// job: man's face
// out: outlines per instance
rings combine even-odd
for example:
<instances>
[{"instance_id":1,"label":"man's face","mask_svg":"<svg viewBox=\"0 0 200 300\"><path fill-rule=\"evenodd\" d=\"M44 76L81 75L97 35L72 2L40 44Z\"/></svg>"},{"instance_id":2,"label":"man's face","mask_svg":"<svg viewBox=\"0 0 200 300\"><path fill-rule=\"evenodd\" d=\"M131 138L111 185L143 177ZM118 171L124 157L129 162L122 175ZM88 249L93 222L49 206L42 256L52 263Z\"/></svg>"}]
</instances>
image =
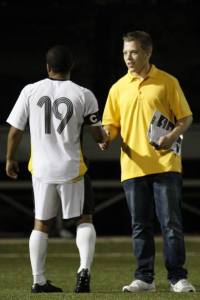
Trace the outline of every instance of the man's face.
<instances>
[{"instance_id":1,"label":"man's face","mask_svg":"<svg viewBox=\"0 0 200 300\"><path fill-rule=\"evenodd\" d=\"M132 41L124 41L123 54L124 60L127 67L130 72L133 73L140 74L143 69L147 66L149 62L150 54L145 51L145 50L141 48L140 42L136 40Z\"/></svg>"}]
</instances>

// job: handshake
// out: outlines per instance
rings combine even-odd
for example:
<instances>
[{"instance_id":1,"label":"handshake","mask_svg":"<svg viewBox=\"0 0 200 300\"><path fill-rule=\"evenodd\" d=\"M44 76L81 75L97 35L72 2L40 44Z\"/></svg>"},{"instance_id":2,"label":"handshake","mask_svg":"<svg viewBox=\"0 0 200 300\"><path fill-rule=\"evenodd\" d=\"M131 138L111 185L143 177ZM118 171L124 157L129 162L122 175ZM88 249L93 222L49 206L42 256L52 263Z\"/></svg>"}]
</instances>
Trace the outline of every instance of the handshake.
<instances>
[{"instance_id":1,"label":"handshake","mask_svg":"<svg viewBox=\"0 0 200 300\"><path fill-rule=\"evenodd\" d=\"M107 125L102 128L102 129L104 132L104 141L99 143L99 146L102 151L107 150L112 140L116 139L119 134L120 130L120 129L112 125Z\"/></svg>"},{"instance_id":2,"label":"handshake","mask_svg":"<svg viewBox=\"0 0 200 300\"><path fill-rule=\"evenodd\" d=\"M102 129L104 130L104 142L100 143L99 144L100 149L103 151L107 149L108 149L109 146L111 141L110 136L110 132L105 130L106 129Z\"/></svg>"}]
</instances>

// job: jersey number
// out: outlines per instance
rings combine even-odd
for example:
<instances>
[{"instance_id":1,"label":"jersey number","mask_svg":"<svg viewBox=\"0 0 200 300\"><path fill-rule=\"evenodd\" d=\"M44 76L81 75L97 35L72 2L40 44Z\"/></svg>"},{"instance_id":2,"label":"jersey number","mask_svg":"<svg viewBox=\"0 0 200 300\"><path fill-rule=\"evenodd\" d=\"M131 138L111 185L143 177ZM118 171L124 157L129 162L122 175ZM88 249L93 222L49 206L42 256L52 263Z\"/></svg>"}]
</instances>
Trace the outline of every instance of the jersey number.
<instances>
[{"instance_id":1,"label":"jersey number","mask_svg":"<svg viewBox=\"0 0 200 300\"><path fill-rule=\"evenodd\" d=\"M73 113L73 105L71 101L67 98L63 97L56 99L53 103L53 105L51 105L51 101L49 97L48 96L44 96L40 98L37 104L41 109L44 104L45 129L45 134L50 134L51 132L51 116L53 111L54 116L61 121L57 129L57 131L60 135L71 118ZM64 104L67 106L67 110L65 115L64 116L59 112L58 108L60 104Z\"/></svg>"}]
</instances>

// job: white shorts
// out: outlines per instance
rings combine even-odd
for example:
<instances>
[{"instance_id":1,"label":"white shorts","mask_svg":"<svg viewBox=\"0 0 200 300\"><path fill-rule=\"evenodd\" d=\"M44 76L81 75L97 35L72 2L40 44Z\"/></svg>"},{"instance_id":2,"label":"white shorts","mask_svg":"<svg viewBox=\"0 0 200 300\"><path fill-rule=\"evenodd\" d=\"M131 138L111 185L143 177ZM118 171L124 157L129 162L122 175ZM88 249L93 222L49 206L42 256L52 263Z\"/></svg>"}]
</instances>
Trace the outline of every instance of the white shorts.
<instances>
[{"instance_id":1,"label":"white shorts","mask_svg":"<svg viewBox=\"0 0 200 300\"><path fill-rule=\"evenodd\" d=\"M57 216L59 206L61 203L62 211L63 219L67 219L81 216L83 214L84 198L85 190L84 183L84 178L78 181L73 183L51 184L42 182L34 177L32 179L34 196L35 208L35 219L42 220L48 220Z\"/></svg>"}]
</instances>

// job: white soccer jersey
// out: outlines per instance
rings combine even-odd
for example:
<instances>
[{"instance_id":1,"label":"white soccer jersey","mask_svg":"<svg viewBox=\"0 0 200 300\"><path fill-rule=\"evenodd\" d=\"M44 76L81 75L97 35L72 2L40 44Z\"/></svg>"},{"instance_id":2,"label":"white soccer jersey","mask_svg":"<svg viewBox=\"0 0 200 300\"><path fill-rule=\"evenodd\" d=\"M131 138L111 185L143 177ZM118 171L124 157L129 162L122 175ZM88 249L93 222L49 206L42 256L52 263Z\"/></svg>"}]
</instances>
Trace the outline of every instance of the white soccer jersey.
<instances>
[{"instance_id":1,"label":"white soccer jersey","mask_svg":"<svg viewBox=\"0 0 200 300\"><path fill-rule=\"evenodd\" d=\"M76 84L69 80L61 81L48 78L29 85L25 86L14 106L7 120L9 124L23 131L29 118L31 138L32 166L32 175L47 183L60 183L70 181L79 176L84 174L86 170L81 152L80 137L82 126L85 120L92 125L99 125L97 100L91 91Z\"/></svg>"}]
</instances>

